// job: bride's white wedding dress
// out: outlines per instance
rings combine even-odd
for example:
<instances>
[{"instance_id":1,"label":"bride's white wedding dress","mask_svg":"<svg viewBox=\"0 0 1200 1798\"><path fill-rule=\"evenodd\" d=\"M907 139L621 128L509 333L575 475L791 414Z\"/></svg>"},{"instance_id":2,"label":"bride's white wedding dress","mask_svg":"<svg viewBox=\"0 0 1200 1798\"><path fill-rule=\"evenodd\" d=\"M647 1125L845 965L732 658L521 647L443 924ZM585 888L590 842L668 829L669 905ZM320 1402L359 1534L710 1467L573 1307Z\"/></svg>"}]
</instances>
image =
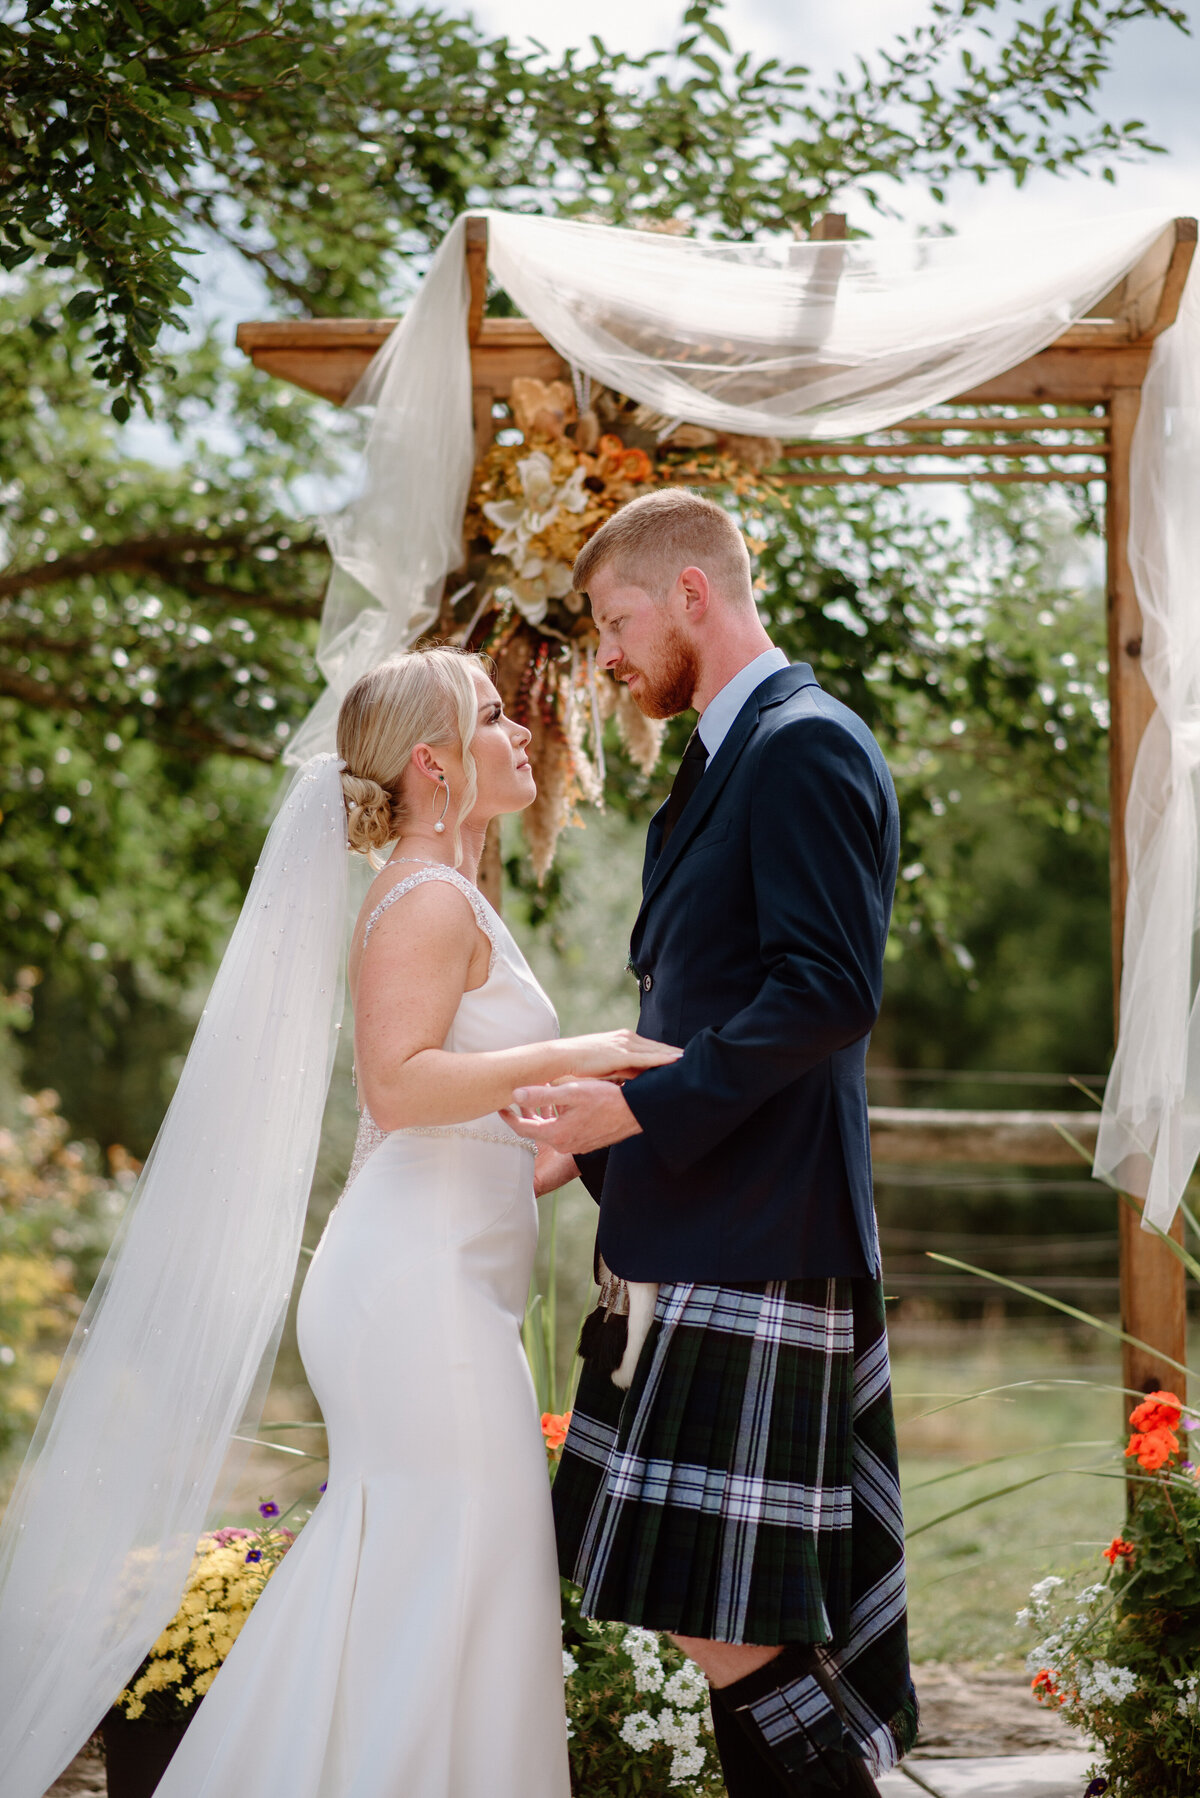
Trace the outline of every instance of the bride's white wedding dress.
<instances>
[{"instance_id":1,"label":"bride's white wedding dress","mask_svg":"<svg viewBox=\"0 0 1200 1798\"><path fill-rule=\"evenodd\" d=\"M348 1182L314 1256L299 1303L298 1337L305 1368L328 1429L328 1490L248 1620L158 1788L158 1798L569 1798L558 1585L545 1454L519 1331L537 1242L532 1153L496 1115L455 1126L382 1133L364 1110ZM488 980L463 996L445 1047L455 1051L490 1050L544 1040L558 1031L554 1011L504 924L472 885L451 869L430 865L396 883L367 921L366 935L385 908L424 879L449 880L467 895L493 948Z\"/></svg>"}]
</instances>

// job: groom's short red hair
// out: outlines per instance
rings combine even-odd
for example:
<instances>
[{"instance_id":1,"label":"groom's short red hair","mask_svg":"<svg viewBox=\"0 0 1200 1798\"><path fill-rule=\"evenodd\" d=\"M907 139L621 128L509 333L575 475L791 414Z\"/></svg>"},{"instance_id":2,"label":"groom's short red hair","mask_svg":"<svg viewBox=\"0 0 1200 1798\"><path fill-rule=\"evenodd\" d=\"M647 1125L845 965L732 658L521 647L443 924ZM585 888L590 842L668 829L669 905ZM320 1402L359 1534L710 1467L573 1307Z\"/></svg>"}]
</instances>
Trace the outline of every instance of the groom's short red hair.
<instances>
[{"instance_id":1,"label":"groom's short red hair","mask_svg":"<svg viewBox=\"0 0 1200 1798\"><path fill-rule=\"evenodd\" d=\"M600 568L611 567L618 578L657 596L665 595L683 569L692 565L704 571L718 596L733 604L753 604L750 556L743 535L728 513L712 501L686 488L667 487L637 498L616 512L585 544L573 566L573 587L584 594Z\"/></svg>"}]
</instances>

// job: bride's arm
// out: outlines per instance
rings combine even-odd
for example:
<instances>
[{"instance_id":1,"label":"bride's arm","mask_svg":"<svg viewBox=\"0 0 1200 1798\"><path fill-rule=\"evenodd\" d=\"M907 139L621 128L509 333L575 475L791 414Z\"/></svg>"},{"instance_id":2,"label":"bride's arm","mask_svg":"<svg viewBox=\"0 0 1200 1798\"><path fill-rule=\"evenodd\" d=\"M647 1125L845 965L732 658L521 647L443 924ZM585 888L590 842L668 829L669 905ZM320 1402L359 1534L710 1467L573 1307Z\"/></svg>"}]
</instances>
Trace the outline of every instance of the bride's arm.
<instances>
[{"instance_id":1,"label":"bride's arm","mask_svg":"<svg viewBox=\"0 0 1200 1798\"><path fill-rule=\"evenodd\" d=\"M507 1049L469 1053L446 1052L442 1047L465 991L486 976L488 947L465 896L445 882L428 882L413 889L384 912L370 935L356 975L355 1044L358 1083L374 1121L386 1132L411 1126L454 1124L509 1106L516 1086L547 1084L566 1074L631 1072L677 1058L680 1051L622 1031L548 1041Z\"/></svg>"}]
</instances>

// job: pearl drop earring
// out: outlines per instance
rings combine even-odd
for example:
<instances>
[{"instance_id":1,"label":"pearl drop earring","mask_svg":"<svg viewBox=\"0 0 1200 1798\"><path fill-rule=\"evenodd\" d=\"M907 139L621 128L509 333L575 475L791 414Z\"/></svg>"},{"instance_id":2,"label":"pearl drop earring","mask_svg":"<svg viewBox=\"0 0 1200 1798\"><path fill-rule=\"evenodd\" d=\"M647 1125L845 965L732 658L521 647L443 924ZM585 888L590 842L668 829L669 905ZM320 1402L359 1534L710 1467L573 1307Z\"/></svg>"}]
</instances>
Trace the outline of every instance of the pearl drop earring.
<instances>
[{"instance_id":1,"label":"pearl drop earring","mask_svg":"<svg viewBox=\"0 0 1200 1798\"><path fill-rule=\"evenodd\" d=\"M442 810L433 827L436 833L441 834L446 831L445 818L449 802L449 790L444 775L439 775L438 779L442 794Z\"/></svg>"}]
</instances>

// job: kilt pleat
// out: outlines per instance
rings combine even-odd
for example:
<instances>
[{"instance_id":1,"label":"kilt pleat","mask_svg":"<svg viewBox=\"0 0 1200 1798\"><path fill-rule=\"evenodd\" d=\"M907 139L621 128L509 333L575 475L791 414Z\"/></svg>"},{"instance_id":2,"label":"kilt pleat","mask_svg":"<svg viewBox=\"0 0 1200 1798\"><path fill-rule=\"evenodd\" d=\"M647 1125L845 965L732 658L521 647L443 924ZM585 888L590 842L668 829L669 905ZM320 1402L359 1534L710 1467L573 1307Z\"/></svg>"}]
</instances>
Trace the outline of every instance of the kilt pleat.
<instances>
[{"instance_id":1,"label":"kilt pleat","mask_svg":"<svg viewBox=\"0 0 1200 1798\"><path fill-rule=\"evenodd\" d=\"M655 1316L628 1393L585 1367L553 1493L561 1572L581 1586L583 1614L701 1638L762 1644L821 1643L845 1699L848 1720L870 1765L881 1771L905 1751L916 1726L908 1664L902 1521L882 1290L874 1280L834 1278L735 1286L676 1283L661 1286Z\"/></svg>"}]
</instances>

